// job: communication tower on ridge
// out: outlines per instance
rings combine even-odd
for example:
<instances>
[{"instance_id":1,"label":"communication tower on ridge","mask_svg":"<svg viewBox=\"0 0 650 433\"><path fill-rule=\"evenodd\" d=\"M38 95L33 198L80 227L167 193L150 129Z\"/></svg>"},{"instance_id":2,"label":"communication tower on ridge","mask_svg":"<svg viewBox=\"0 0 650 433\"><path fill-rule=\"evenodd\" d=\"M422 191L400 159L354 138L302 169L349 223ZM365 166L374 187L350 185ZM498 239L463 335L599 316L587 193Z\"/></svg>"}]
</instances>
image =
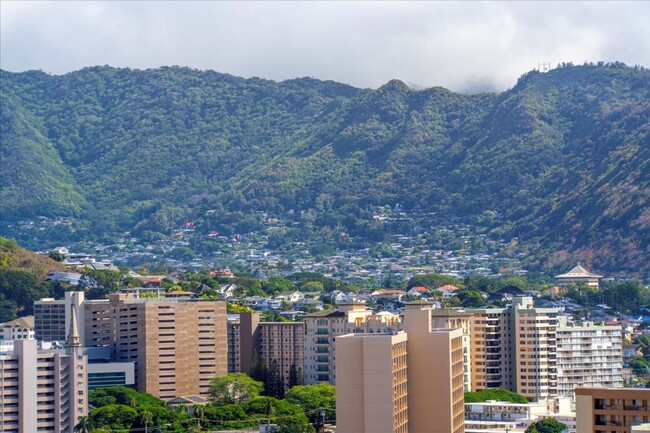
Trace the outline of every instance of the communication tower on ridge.
<instances>
[{"instance_id":1,"label":"communication tower on ridge","mask_svg":"<svg viewBox=\"0 0 650 433\"><path fill-rule=\"evenodd\" d=\"M537 70L542 73L545 73L551 70L551 63L549 62L538 62L538 68Z\"/></svg>"}]
</instances>

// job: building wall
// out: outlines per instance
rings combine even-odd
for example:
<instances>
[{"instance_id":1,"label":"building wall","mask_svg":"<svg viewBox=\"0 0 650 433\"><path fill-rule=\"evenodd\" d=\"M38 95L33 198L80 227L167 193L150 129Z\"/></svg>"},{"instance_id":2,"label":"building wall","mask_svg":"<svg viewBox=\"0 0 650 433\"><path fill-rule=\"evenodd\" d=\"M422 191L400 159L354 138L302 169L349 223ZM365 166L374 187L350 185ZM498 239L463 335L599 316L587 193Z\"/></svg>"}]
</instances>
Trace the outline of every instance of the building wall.
<instances>
[{"instance_id":1,"label":"building wall","mask_svg":"<svg viewBox=\"0 0 650 433\"><path fill-rule=\"evenodd\" d=\"M180 299L136 299L128 295L116 294L110 296L110 301L91 301L85 303L86 317L86 345L93 347L112 347L112 361L135 363L135 381L140 392L147 392L165 400L188 395L206 395L212 378L227 373L226 307L224 302Z\"/></svg>"},{"instance_id":2,"label":"building wall","mask_svg":"<svg viewBox=\"0 0 650 433\"><path fill-rule=\"evenodd\" d=\"M260 360L268 367L275 361L284 380L286 390L290 385L291 370L293 366L302 381L304 366L304 324L300 322L260 322L258 313L241 313L239 321L228 322L228 371L233 373L244 372L249 373L252 367L251 362L254 350Z\"/></svg>"},{"instance_id":3,"label":"building wall","mask_svg":"<svg viewBox=\"0 0 650 433\"><path fill-rule=\"evenodd\" d=\"M590 322L585 322L581 324L569 325L563 318L557 330L558 395L572 397L576 386L585 387L602 387L619 388L623 386L622 335L620 326L597 326Z\"/></svg>"},{"instance_id":4,"label":"building wall","mask_svg":"<svg viewBox=\"0 0 650 433\"><path fill-rule=\"evenodd\" d=\"M339 367L339 384L337 388L337 431L341 433L405 433L409 432L408 419L408 398L407 337L405 333L394 335L358 335L350 334L338 337L336 342L337 350L337 363Z\"/></svg>"},{"instance_id":5,"label":"building wall","mask_svg":"<svg viewBox=\"0 0 650 433\"><path fill-rule=\"evenodd\" d=\"M467 310L473 314L471 321L471 386L472 390L479 390L491 388L510 388L510 373L511 369L510 356L510 337L507 311L503 309L481 309L479 310Z\"/></svg>"},{"instance_id":6,"label":"building wall","mask_svg":"<svg viewBox=\"0 0 650 433\"><path fill-rule=\"evenodd\" d=\"M650 422L650 391L643 389L621 388L576 388L576 411L577 433L631 433L631 426Z\"/></svg>"},{"instance_id":7,"label":"building wall","mask_svg":"<svg viewBox=\"0 0 650 433\"><path fill-rule=\"evenodd\" d=\"M7 433L32 432L72 433L80 417L87 415L87 365L85 356L65 352L61 350L47 351L38 350L36 340L20 340L14 342L14 350L0 354L0 378L1 382L0 397L2 404L0 408L0 431Z\"/></svg>"},{"instance_id":8,"label":"building wall","mask_svg":"<svg viewBox=\"0 0 650 433\"><path fill-rule=\"evenodd\" d=\"M324 311L304 316L304 384L329 383L336 384L335 341L337 336L353 333L365 334L394 333L401 329L401 324L399 316L386 313L375 314L366 308L364 303L340 303L337 310Z\"/></svg>"},{"instance_id":9,"label":"building wall","mask_svg":"<svg viewBox=\"0 0 650 433\"><path fill-rule=\"evenodd\" d=\"M65 300L44 299L34 302L34 324L35 338L40 341L65 341L68 329L70 329L70 318L69 311L74 303L77 313L77 322L81 340L84 341L84 329L82 325L84 322L84 310L81 306L84 301L84 292L74 292L70 291L65 293Z\"/></svg>"},{"instance_id":10,"label":"building wall","mask_svg":"<svg viewBox=\"0 0 650 433\"><path fill-rule=\"evenodd\" d=\"M449 329L462 329L463 333L463 372L464 392L472 392L472 381L471 377L472 361L472 347L471 340L472 330L471 326L472 322L472 314L455 310L432 310L432 329L438 328Z\"/></svg>"},{"instance_id":11,"label":"building wall","mask_svg":"<svg viewBox=\"0 0 650 433\"><path fill-rule=\"evenodd\" d=\"M410 433L464 433L463 348L463 329L431 329L431 309L407 309L404 314L404 326L408 336L407 350L408 372L408 416Z\"/></svg>"},{"instance_id":12,"label":"building wall","mask_svg":"<svg viewBox=\"0 0 650 433\"><path fill-rule=\"evenodd\" d=\"M543 308L534 308L532 298L523 297L521 298L515 297L510 312L511 323L510 328L513 340L512 353L513 376L512 385L512 390L532 400L548 397L557 394L557 361L556 344L558 320L559 313L557 309Z\"/></svg>"}]
</instances>

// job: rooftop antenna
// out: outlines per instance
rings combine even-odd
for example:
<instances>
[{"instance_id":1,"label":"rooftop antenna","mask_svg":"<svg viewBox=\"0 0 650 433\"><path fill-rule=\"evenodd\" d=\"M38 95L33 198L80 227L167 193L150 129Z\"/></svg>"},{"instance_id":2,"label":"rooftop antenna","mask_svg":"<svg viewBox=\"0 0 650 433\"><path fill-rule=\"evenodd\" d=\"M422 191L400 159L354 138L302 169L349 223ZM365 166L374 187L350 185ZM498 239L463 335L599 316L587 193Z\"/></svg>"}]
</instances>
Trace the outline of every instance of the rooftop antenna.
<instances>
[{"instance_id":1,"label":"rooftop antenna","mask_svg":"<svg viewBox=\"0 0 650 433\"><path fill-rule=\"evenodd\" d=\"M537 70L541 73L545 73L551 70L551 63L549 62L538 62L538 66Z\"/></svg>"}]
</instances>

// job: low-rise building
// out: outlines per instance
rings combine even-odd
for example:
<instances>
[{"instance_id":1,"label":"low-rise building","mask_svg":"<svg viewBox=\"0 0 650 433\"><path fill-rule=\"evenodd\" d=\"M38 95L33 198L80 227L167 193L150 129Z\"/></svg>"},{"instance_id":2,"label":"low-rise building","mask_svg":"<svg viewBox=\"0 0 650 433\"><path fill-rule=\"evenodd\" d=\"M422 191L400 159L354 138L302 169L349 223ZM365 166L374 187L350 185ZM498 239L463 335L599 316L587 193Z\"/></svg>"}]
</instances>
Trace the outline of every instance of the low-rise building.
<instances>
[{"instance_id":1,"label":"low-rise building","mask_svg":"<svg viewBox=\"0 0 650 433\"><path fill-rule=\"evenodd\" d=\"M28 339L34 339L35 334L34 327L34 316L24 316L3 324L0 327L0 341L6 341Z\"/></svg>"}]
</instances>

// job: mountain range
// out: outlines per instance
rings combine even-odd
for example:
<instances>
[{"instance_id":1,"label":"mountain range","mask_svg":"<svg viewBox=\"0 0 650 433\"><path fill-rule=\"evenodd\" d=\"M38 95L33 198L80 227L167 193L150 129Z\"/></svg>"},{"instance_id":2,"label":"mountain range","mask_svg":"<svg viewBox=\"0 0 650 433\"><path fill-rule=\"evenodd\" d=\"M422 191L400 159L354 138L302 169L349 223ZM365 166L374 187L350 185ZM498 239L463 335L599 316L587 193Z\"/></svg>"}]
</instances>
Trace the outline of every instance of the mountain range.
<instances>
[{"instance_id":1,"label":"mountain range","mask_svg":"<svg viewBox=\"0 0 650 433\"><path fill-rule=\"evenodd\" d=\"M130 231L137 236L168 232L185 220L203 216L203 230L213 230L229 222L244 231L255 225L249 216L257 211L306 215L315 229L326 227L374 242L371 208L380 205L398 206L408 211L462 217L477 217L493 237L516 239L520 248L535 257L538 268L555 268L579 260L611 274L650 277L650 71L617 63L576 65L564 64L546 73L529 71L505 92L465 95L438 88L415 91L396 79L377 89L361 89L335 82L301 78L279 82L176 67L140 70L96 66L59 76L37 71L15 73L1 70L0 233L13 221L41 216L71 216L83 222L81 233L103 236Z\"/></svg>"}]
</instances>

